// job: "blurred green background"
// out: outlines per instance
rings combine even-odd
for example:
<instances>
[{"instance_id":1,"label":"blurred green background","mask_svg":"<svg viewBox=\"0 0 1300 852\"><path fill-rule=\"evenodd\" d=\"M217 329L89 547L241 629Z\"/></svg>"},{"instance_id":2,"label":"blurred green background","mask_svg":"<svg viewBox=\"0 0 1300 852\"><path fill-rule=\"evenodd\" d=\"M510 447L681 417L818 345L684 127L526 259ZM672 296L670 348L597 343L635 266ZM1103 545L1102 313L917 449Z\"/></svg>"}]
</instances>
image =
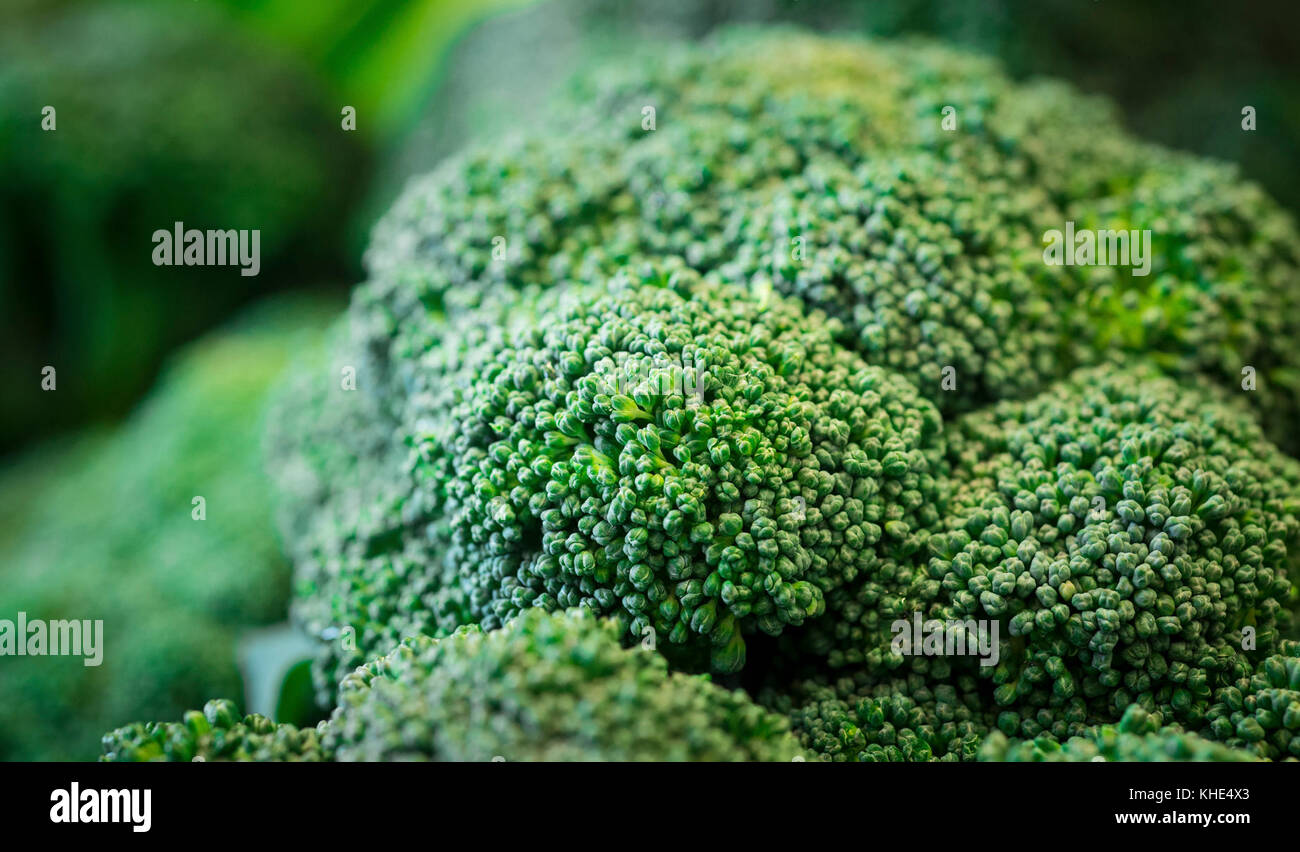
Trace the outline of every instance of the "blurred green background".
<instances>
[{"instance_id":1,"label":"blurred green background","mask_svg":"<svg viewBox=\"0 0 1300 852\"><path fill-rule=\"evenodd\" d=\"M0 17L0 379L0 616L105 618L110 643L101 669L84 669L78 661L0 659L0 759L89 758L106 728L140 718L173 718L210 697L251 691L238 665L250 631L283 621L289 573L274 536L259 457L262 408L281 368L320 344L321 332L360 276L367 232L407 179L473 139L540 121L556 89L583 61L617 57L634 41L701 37L725 22L779 21L886 36L924 34L998 56L1016 76L1053 75L1118 101L1131 130L1156 142L1234 161L1292 210L1300 210L1300 33L1293 4L1273 1L1231 5L1189 0L561 0L6 0ZM151 264L151 233L178 220L190 227L261 230L262 273L244 278L233 268L167 268ZM209 521L191 521L191 496L209 496ZM284 697L281 714L300 722L314 712ZM1256 132L1239 127L1245 104L1259 111ZM40 389L44 366L57 369L57 391ZM42 108L55 106L57 129L42 130ZM356 130L341 126L345 106L355 108Z\"/></svg>"}]
</instances>

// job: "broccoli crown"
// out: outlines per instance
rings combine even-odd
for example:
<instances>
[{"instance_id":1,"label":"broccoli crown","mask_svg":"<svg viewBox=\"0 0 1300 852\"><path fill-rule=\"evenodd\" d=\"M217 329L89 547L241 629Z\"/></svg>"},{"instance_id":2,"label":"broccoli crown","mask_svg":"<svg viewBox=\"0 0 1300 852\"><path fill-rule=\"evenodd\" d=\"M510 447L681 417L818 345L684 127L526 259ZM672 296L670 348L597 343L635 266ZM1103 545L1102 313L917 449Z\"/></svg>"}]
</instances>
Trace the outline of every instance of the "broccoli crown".
<instances>
[{"instance_id":1,"label":"broccoli crown","mask_svg":"<svg viewBox=\"0 0 1300 852\"><path fill-rule=\"evenodd\" d=\"M1300 643L1286 641L1281 644L1284 653L1271 656L1264 660L1250 676L1215 690L1213 703L1207 713L1204 735L1234 748L1246 750L1267 759L1300 759L1300 656Z\"/></svg>"},{"instance_id":2,"label":"broccoli crown","mask_svg":"<svg viewBox=\"0 0 1300 852\"><path fill-rule=\"evenodd\" d=\"M1160 718L1133 704L1124 713L1118 724L1096 726L1062 743L1046 735L1030 740L1009 740L1000 732L992 733L978 750L978 758L982 761L1017 762L1088 762L1111 761L1138 762L1198 761L1203 762L1246 762L1259 759L1248 752L1222 745L1185 732L1176 726L1162 727Z\"/></svg>"},{"instance_id":3,"label":"broccoli crown","mask_svg":"<svg viewBox=\"0 0 1300 852\"><path fill-rule=\"evenodd\" d=\"M789 716L794 731L806 747L824 760L839 762L885 762L974 761L981 742L995 723L976 679L968 675L954 676L948 683L914 674L896 679L867 679L860 675L831 681L810 680L765 696L766 701Z\"/></svg>"},{"instance_id":4,"label":"broccoli crown","mask_svg":"<svg viewBox=\"0 0 1300 852\"><path fill-rule=\"evenodd\" d=\"M693 659L707 656L714 671L735 671L744 664L746 632L775 633L821 614L825 594L872 567L877 558L919 549L917 531L934 523L943 455L938 412L902 378L866 364L834 340L835 322L771 293L703 280L689 268L650 269L596 286L547 292L508 307L487 299L433 345L417 337L404 345L426 352L393 380L406 389L389 427L412 447L400 476L386 477L380 489L393 497L377 506L364 483L304 514L326 520L300 562L301 617L317 634L347 624L356 634L354 647L329 647L316 678L322 694L350 663L388 651L402 634L447 632L466 622L492 629L530 606L551 610L580 606L621 618L634 641L653 633L663 649ZM379 518L380 536L346 523L359 503L363 519ZM320 477L341 466L328 461Z\"/></svg>"},{"instance_id":5,"label":"broccoli crown","mask_svg":"<svg viewBox=\"0 0 1300 852\"><path fill-rule=\"evenodd\" d=\"M200 761L317 762L330 759L321 742L325 722L316 728L300 729L290 724L277 724L264 716L253 714L241 717L235 704L227 699L207 701L202 711L187 711L180 722L134 723L117 729L103 736L101 762Z\"/></svg>"},{"instance_id":6,"label":"broccoli crown","mask_svg":"<svg viewBox=\"0 0 1300 852\"><path fill-rule=\"evenodd\" d=\"M785 718L760 708L742 692L717 686L704 677L669 672L663 656L640 646L625 650L620 644L621 626L580 609L555 614L532 609L490 633L469 625L442 639L422 636L407 640L390 654L346 676L340 687L339 704L325 729L325 744L338 760L709 760L793 760L805 757Z\"/></svg>"}]
</instances>

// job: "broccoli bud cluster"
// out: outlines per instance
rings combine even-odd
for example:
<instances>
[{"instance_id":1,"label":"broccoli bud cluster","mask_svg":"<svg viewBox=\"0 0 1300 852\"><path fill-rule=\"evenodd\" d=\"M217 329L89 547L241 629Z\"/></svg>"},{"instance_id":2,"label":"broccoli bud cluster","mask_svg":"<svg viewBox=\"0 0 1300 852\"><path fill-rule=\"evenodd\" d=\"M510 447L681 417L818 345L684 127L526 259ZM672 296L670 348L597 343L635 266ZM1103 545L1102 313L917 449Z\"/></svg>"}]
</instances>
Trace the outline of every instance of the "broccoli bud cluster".
<instances>
[{"instance_id":1,"label":"broccoli bud cluster","mask_svg":"<svg viewBox=\"0 0 1300 852\"><path fill-rule=\"evenodd\" d=\"M991 673L997 703L1026 721L1032 708L1086 706L1091 719L1118 715L1132 702L1189 725L1199 725L1215 685L1251 669L1253 654L1276 646L1300 529L1296 503L1300 466L1271 448L1247 412L1139 366L1088 369L1026 403L1005 403L965 418L953 443L964 469L978 471L969 485L958 484L948 515L948 532L930 538L930 563L913 577L907 596L937 617L999 619L1012 641Z\"/></svg>"},{"instance_id":2,"label":"broccoli bud cluster","mask_svg":"<svg viewBox=\"0 0 1300 852\"><path fill-rule=\"evenodd\" d=\"M223 699L206 702L203 711L189 710L180 722L134 723L112 731L103 737L101 762L194 761L315 762L332 759L322 744L323 723L316 728L301 728L285 723L278 724L259 714L241 716L233 702Z\"/></svg>"},{"instance_id":3,"label":"broccoli bud cluster","mask_svg":"<svg viewBox=\"0 0 1300 852\"><path fill-rule=\"evenodd\" d=\"M994 724L993 714L988 711L976 679L966 674L947 681L931 680L916 674L901 678L875 680L856 676L829 681L806 681L766 696L767 700L790 717L793 729L805 746L824 760L836 762L886 762L973 761L980 745Z\"/></svg>"}]
</instances>

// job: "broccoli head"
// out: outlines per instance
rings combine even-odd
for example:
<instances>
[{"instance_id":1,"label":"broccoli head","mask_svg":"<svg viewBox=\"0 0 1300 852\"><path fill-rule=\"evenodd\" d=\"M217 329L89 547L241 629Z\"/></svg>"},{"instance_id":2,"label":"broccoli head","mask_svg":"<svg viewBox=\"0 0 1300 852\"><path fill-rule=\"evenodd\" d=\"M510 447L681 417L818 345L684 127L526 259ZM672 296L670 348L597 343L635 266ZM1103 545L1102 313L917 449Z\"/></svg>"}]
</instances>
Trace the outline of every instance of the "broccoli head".
<instances>
[{"instance_id":1,"label":"broccoli head","mask_svg":"<svg viewBox=\"0 0 1300 852\"><path fill-rule=\"evenodd\" d=\"M358 387L343 400L316 387L284 405L272 464L289 483L286 532L297 565L297 618L326 642L316 670L318 688L377 702L378 746L363 716L351 738L377 754L452 754L396 706L427 715L425 687L372 698L377 670L343 676L358 663L384 655L403 672L465 643L507 642L510 628L579 608L625 644L649 642L673 669L755 675L813 753L835 759L971 760L994 729L1031 751L1200 753L1202 739L1266 741L1269 755L1290 750L1287 695L1257 696L1261 662L1285 647L1300 523L1300 465L1272 444L1297 410L1294 225L1230 169L1133 142L1106 105L1056 84L1013 84L991 63L929 45L886 45L781 31L741 31L640 57L582 79L560 126L461 155L412 185L378 227L338 354L357 367ZM1040 236L1070 220L1082 227L1152 230L1152 271L1045 265ZM896 648L894 626L915 616L960 631L997 627L997 659L929 658ZM1132 708L1169 724L1169 739L1113 748L1096 733ZM1255 367L1266 390L1228 400L1244 366Z\"/></svg>"}]
</instances>

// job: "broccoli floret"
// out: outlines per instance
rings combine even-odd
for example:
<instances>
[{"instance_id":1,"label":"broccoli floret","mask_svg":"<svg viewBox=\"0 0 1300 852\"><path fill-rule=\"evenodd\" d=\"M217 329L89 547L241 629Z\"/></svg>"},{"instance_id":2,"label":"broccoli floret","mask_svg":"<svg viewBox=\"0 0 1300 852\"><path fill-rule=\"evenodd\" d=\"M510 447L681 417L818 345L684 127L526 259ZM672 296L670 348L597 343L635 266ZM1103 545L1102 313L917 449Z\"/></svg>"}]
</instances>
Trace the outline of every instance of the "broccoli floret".
<instances>
[{"instance_id":1,"label":"broccoli floret","mask_svg":"<svg viewBox=\"0 0 1300 852\"><path fill-rule=\"evenodd\" d=\"M1097 726L1062 743L1046 735L1033 740L1010 740L1000 732L993 732L978 750L978 759L982 761L1011 762L1087 762L1110 761L1137 762L1247 762L1259 759L1249 752L1227 747L1186 732L1175 726L1161 727L1159 716L1149 714L1135 704L1127 709L1118 725Z\"/></svg>"},{"instance_id":2,"label":"broccoli floret","mask_svg":"<svg viewBox=\"0 0 1300 852\"><path fill-rule=\"evenodd\" d=\"M300 729L290 724L277 724L264 716L253 714L241 717L234 702L222 699L207 702L202 711L186 711L181 722L135 723L117 729L103 736L101 762L202 761L317 762L330 759L321 742L325 722L314 728Z\"/></svg>"},{"instance_id":3,"label":"broccoli floret","mask_svg":"<svg viewBox=\"0 0 1300 852\"><path fill-rule=\"evenodd\" d=\"M994 687L991 698L1001 710L997 724L1011 736L1068 738L1087 726L1116 718L1133 702L1196 730L1202 725L1214 690L1251 673L1257 660L1277 648L1287 616L1300 530L1300 465L1269 445L1248 412L1214 392L1164 377L1145 365L1087 368L1028 402L1007 402L961 417L946 429L953 472L941 523L927 541L928 558L890 559L827 596L827 614L786 643L789 655L806 662L821 659L832 668L887 677L892 672L916 672L941 680L956 672L974 671ZM894 647L894 626L918 614L927 623L996 623L1000 640L996 665L981 666L972 659L908 654Z\"/></svg>"},{"instance_id":4,"label":"broccoli floret","mask_svg":"<svg viewBox=\"0 0 1300 852\"><path fill-rule=\"evenodd\" d=\"M937 618L996 619L1010 638L991 673L998 705L1008 708L999 726L1020 724L1023 736L1037 736L1036 710L1049 707L1103 721L1133 703L1194 728L1204 719L1214 688L1253 670L1253 661L1276 647L1292 582L1300 524L1300 465L1271 447L1247 412L1218 396L1136 366L1089 368L1027 403L1005 403L961 419L950 432L957 467L972 473L969 484L958 481L946 522L949 532L931 536L929 565L913 574L902 609ZM1049 732L1062 737L1065 716L1057 715Z\"/></svg>"},{"instance_id":5,"label":"broccoli floret","mask_svg":"<svg viewBox=\"0 0 1300 852\"><path fill-rule=\"evenodd\" d=\"M740 691L716 686L704 676L669 673L663 656L639 646L624 650L620 643L621 625L581 609L549 614L533 608L492 632L466 626L447 638L414 637L387 656L350 674L340 686L339 705L325 729L324 742L339 760L449 760L453 761L614 760L787 761L806 758L785 717L763 710Z\"/></svg>"},{"instance_id":6,"label":"broccoli floret","mask_svg":"<svg viewBox=\"0 0 1300 852\"><path fill-rule=\"evenodd\" d=\"M939 416L904 382L838 348L821 316L804 317L795 305L733 287L694 287L691 273L679 273L662 288L647 280L540 314L531 330L513 335L471 367L468 385L444 422L417 437L416 486L442 497L451 537L450 559L461 565L479 621L488 630L524 608L589 607L598 613L622 612L634 638L652 631L675 645L701 636L714 647L714 669L734 672L745 661L742 634L756 628L772 635L820 614L824 593L871 567L878 554L907 551L933 497Z\"/></svg>"}]
</instances>

